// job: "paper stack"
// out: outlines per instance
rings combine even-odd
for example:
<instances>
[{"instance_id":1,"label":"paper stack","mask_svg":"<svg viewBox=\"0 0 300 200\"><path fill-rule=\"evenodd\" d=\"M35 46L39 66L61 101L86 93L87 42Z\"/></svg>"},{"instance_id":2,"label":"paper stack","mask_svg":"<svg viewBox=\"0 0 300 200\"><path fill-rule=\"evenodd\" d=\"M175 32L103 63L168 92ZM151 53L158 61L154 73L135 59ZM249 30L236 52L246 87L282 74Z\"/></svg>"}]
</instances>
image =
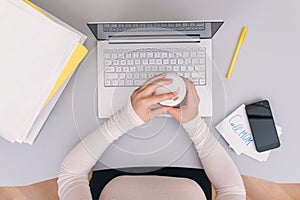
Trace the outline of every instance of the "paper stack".
<instances>
[{"instance_id":1,"label":"paper stack","mask_svg":"<svg viewBox=\"0 0 300 200\"><path fill-rule=\"evenodd\" d=\"M11 142L15 142L32 144L36 138L43 125L79 63L80 63L87 53L87 49L83 46L86 36L66 24L28 1L14 0L0 0L0 22L1 26L0 49L0 90L1 94L0 103L0 136Z\"/></svg>"},{"instance_id":2,"label":"paper stack","mask_svg":"<svg viewBox=\"0 0 300 200\"><path fill-rule=\"evenodd\" d=\"M222 135L229 145L229 147L233 149L238 155L242 154L242 153L259 161L262 162L267 160L272 150L266 151L261 153L256 150L250 126L248 120L244 104L243 104L216 126L216 128ZM280 126L276 125L278 136L282 135L282 130Z\"/></svg>"}]
</instances>

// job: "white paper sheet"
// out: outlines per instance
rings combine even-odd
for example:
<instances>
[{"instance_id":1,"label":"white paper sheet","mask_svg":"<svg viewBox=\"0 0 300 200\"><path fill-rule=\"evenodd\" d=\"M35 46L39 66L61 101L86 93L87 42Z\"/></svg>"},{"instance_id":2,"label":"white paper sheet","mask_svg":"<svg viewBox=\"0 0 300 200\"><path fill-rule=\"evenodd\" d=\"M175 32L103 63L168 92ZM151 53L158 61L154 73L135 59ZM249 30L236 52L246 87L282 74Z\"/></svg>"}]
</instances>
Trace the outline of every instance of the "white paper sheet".
<instances>
[{"instance_id":1,"label":"white paper sheet","mask_svg":"<svg viewBox=\"0 0 300 200\"><path fill-rule=\"evenodd\" d=\"M22 139L24 135L28 133L40 112L45 100L48 96L56 81L80 39L78 35L55 23L50 20L36 17L20 7L17 1L7 0L0 0L0 22L1 26L0 49L0 90L1 94L0 103L0 135L12 142L18 139Z\"/></svg>"}]
</instances>

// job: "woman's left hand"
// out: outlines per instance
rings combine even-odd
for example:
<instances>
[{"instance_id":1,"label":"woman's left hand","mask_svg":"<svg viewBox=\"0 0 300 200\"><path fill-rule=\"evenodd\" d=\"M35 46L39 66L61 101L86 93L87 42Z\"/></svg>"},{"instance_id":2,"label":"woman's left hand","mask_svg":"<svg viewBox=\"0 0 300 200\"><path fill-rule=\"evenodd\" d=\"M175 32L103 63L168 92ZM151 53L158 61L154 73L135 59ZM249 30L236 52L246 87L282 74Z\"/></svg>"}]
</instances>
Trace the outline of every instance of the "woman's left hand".
<instances>
[{"instance_id":1,"label":"woman's left hand","mask_svg":"<svg viewBox=\"0 0 300 200\"><path fill-rule=\"evenodd\" d=\"M168 108L167 108L163 106L153 109L150 107L160 102L174 98L176 94L172 92L163 94L156 95L155 92L159 87L172 83L172 79L165 79L166 75L167 74L163 73L153 77L147 81L141 86L134 91L131 97L131 103L134 110L139 117L145 122L146 122L152 119L161 114L166 113Z\"/></svg>"}]
</instances>

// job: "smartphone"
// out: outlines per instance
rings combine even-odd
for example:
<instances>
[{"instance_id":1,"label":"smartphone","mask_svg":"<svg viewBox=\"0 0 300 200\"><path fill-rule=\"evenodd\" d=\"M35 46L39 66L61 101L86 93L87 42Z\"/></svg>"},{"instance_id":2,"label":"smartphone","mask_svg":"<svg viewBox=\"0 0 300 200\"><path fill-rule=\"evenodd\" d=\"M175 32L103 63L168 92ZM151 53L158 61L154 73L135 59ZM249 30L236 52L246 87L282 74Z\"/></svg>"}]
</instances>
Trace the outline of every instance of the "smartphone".
<instances>
[{"instance_id":1,"label":"smartphone","mask_svg":"<svg viewBox=\"0 0 300 200\"><path fill-rule=\"evenodd\" d=\"M275 125L270 106L269 102L267 100L263 100L252 104L246 105L246 111L248 118L253 137L256 148L258 152L261 152L280 147L280 143Z\"/></svg>"}]
</instances>

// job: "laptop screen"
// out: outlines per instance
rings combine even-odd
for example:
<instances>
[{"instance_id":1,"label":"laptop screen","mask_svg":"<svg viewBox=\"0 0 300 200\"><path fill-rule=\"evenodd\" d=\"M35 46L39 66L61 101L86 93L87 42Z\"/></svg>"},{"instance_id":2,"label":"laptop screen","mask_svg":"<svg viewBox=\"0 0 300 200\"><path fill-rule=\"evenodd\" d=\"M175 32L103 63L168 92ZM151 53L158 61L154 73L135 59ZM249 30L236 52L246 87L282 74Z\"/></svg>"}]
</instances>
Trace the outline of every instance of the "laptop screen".
<instances>
[{"instance_id":1,"label":"laptop screen","mask_svg":"<svg viewBox=\"0 0 300 200\"><path fill-rule=\"evenodd\" d=\"M212 22L202 21L183 21L179 22L171 21L165 21L163 22L94 22L88 23L88 26L94 35L97 40L107 40L111 37L121 37L132 36L136 37L141 36L141 37L152 36L177 36L181 35L190 36L200 36L200 39L209 39L213 37L223 23L223 21L216 21Z\"/></svg>"}]
</instances>

